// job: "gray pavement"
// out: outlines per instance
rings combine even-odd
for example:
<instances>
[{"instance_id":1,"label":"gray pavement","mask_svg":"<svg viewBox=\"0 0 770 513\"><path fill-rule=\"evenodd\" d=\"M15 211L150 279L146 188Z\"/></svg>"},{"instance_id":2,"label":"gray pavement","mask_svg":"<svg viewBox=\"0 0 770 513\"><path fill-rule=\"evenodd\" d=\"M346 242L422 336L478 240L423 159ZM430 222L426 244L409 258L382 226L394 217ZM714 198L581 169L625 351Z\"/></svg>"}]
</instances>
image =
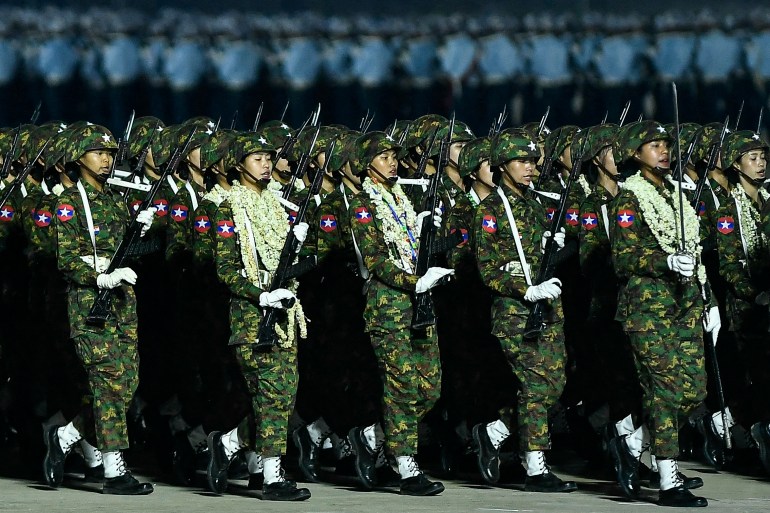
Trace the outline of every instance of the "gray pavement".
<instances>
[{"instance_id":1,"label":"gray pavement","mask_svg":"<svg viewBox=\"0 0 770 513\"><path fill-rule=\"evenodd\" d=\"M0 480L0 511L57 513L66 512L152 513L157 512L212 513L218 512L376 513L383 512L408 513L417 512L466 513L521 512L554 512L565 513L633 511L641 509L665 511L654 504L658 494L655 490L643 489L644 501L630 502L621 497L619 488L610 482L589 479L571 475L568 468L556 468L557 475L579 481L580 490L567 495L526 493L520 490L520 485L493 488L464 481L444 481L447 490L439 496L425 498L401 497L396 489L368 492L357 489L353 484L308 484L313 496L308 501L299 503L275 503L259 501L257 493L246 491L244 482L231 482L229 493L222 496L215 496L199 488L185 488L157 483L155 493L144 497L102 496L98 486L75 488L77 481L68 479L62 488L53 491L40 483L4 478ZM709 499L709 512L770 512L770 480L727 473L716 473L700 464L684 462L681 469L688 475L703 477L706 486L697 492Z\"/></svg>"}]
</instances>

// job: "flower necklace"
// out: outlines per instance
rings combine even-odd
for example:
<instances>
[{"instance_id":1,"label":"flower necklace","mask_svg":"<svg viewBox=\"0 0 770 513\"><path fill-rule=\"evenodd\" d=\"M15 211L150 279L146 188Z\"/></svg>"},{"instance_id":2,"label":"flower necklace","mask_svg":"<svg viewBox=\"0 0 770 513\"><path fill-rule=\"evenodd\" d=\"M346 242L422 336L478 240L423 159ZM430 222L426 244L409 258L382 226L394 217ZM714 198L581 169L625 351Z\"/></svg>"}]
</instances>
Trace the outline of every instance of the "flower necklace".
<instances>
[{"instance_id":1,"label":"flower necklace","mask_svg":"<svg viewBox=\"0 0 770 513\"><path fill-rule=\"evenodd\" d=\"M591 193L591 187L587 180L585 176L581 174L578 178L577 180L582 189L584 193L584 197L588 197Z\"/></svg>"},{"instance_id":2,"label":"flower necklace","mask_svg":"<svg viewBox=\"0 0 770 513\"><path fill-rule=\"evenodd\" d=\"M676 254L679 250L679 241L680 229L677 222L680 218L678 201L666 201L672 199L671 193L666 189L658 189L638 172L625 181L625 188L634 193L638 200L641 212L660 247L668 254ZM694 209L690 208L686 202L683 214L686 241L684 251L698 260L697 275L701 284L705 283L706 277L705 268L700 261L702 249L700 244L699 221ZM680 184L676 183L675 188Z\"/></svg>"},{"instance_id":3,"label":"flower necklace","mask_svg":"<svg viewBox=\"0 0 770 513\"><path fill-rule=\"evenodd\" d=\"M230 191L223 189L219 184L215 184L213 188L204 196L204 199L208 200L218 206L225 200L229 197Z\"/></svg>"},{"instance_id":4,"label":"flower necklace","mask_svg":"<svg viewBox=\"0 0 770 513\"><path fill-rule=\"evenodd\" d=\"M747 248L747 257L753 260L762 255L760 251L763 247L767 247L768 242L765 234L757 229L757 221L760 216L752 201L740 183L732 189L731 193L736 203L737 208L739 211L739 220L741 233L745 239ZM760 188L758 193L766 202L770 194L762 188Z\"/></svg>"},{"instance_id":5,"label":"flower necklace","mask_svg":"<svg viewBox=\"0 0 770 513\"><path fill-rule=\"evenodd\" d=\"M267 271L272 273L276 270L289 226L284 209L273 193L261 194L243 186L236 180L228 194L237 231L253 241L256 254L252 250L251 244L240 244L242 262L244 266L245 276L255 286L264 287L260 280L259 265L260 261ZM301 304L298 298L292 307L287 310L288 320L296 320L296 322L289 322L286 331L277 323L275 328L280 347L290 347L296 341L296 328L295 324L299 324L301 338L305 338L307 334L306 318ZM292 280L287 288L293 292L297 290L297 280Z\"/></svg>"},{"instance_id":6,"label":"flower necklace","mask_svg":"<svg viewBox=\"0 0 770 513\"><path fill-rule=\"evenodd\" d=\"M414 273L416 264L418 247L415 235L416 231L416 215L411 203L399 185L395 183L389 191L380 184L367 177L362 184L362 188L369 196L375 206L377 217L380 221L384 238L389 247L395 247L398 258L393 258L393 254L389 254L390 260L399 268L409 273Z\"/></svg>"}]
</instances>

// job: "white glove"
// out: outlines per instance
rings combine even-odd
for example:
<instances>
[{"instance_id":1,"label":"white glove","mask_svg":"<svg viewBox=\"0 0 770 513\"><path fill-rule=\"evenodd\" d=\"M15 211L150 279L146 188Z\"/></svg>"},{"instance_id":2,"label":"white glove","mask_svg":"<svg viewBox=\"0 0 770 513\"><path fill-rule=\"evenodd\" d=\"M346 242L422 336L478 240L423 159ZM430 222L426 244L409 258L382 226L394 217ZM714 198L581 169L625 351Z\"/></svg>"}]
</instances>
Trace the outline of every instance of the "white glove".
<instances>
[{"instance_id":1,"label":"white glove","mask_svg":"<svg viewBox=\"0 0 770 513\"><path fill-rule=\"evenodd\" d=\"M432 213L433 223L436 228L440 228L441 226L443 213L440 207L437 207L433 213L429 211L424 211L419 213L416 218L416 225L419 237L422 229L423 223L424 218L430 216Z\"/></svg>"},{"instance_id":2,"label":"white glove","mask_svg":"<svg viewBox=\"0 0 770 513\"><path fill-rule=\"evenodd\" d=\"M534 302L545 299L551 300L556 299L561 295L561 290L562 282L557 278L552 278L540 284L531 286L527 290L524 296L524 300L530 302Z\"/></svg>"},{"instance_id":3,"label":"white glove","mask_svg":"<svg viewBox=\"0 0 770 513\"><path fill-rule=\"evenodd\" d=\"M99 274L97 277L97 286L102 289L113 289L121 285L122 281L132 285L136 284L137 278L137 274L130 268L126 267L116 269L112 272L107 274Z\"/></svg>"},{"instance_id":4,"label":"white glove","mask_svg":"<svg viewBox=\"0 0 770 513\"><path fill-rule=\"evenodd\" d=\"M704 330L708 333L712 334L712 338L714 339L714 344L716 344L716 338L714 335L718 332L721 327L721 320L719 311L718 307L714 306L704 313L703 322Z\"/></svg>"},{"instance_id":5,"label":"white glove","mask_svg":"<svg viewBox=\"0 0 770 513\"><path fill-rule=\"evenodd\" d=\"M295 298L294 293L287 289L280 288L270 292L264 292L259 295L259 305L262 307L266 307L282 309L284 308L283 301Z\"/></svg>"},{"instance_id":6,"label":"white glove","mask_svg":"<svg viewBox=\"0 0 770 513\"><path fill-rule=\"evenodd\" d=\"M669 269L685 277L689 277L693 276L695 267L695 260L691 255L685 254L676 254L667 256L667 262Z\"/></svg>"},{"instance_id":7,"label":"white glove","mask_svg":"<svg viewBox=\"0 0 770 513\"><path fill-rule=\"evenodd\" d=\"M157 207L150 207L150 208L140 211L135 218L137 222L141 223L143 225L140 233L140 237L143 237L147 232L151 226L154 218L154 216L157 211Z\"/></svg>"},{"instance_id":8,"label":"white glove","mask_svg":"<svg viewBox=\"0 0 770 513\"><path fill-rule=\"evenodd\" d=\"M451 269L439 267L429 267L423 276L418 279L415 290L418 294L426 292L432 288L445 276L449 276L454 275L455 271Z\"/></svg>"},{"instance_id":9,"label":"white glove","mask_svg":"<svg viewBox=\"0 0 770 513\"><path fill-rule=\"evenodd\" d=\"M553 237L554 241L557 245L558 249L562 249L565 244L565 231L562 227L559 232ZM541 243L541 250L544 251L548 240L552 235L550 231L545 231Z\"/></svg>"},{"instance_id":10,"label":"white glove","mask_svg":"<svg viewBox=\"0 0 770 513\"><path fill-rule=\"evenodd\" d=\"M306 239L308 231L309 226L307 222L302 222L293 226L292 230L294 235L301 246Z\"/></svg>"}]
</instances>

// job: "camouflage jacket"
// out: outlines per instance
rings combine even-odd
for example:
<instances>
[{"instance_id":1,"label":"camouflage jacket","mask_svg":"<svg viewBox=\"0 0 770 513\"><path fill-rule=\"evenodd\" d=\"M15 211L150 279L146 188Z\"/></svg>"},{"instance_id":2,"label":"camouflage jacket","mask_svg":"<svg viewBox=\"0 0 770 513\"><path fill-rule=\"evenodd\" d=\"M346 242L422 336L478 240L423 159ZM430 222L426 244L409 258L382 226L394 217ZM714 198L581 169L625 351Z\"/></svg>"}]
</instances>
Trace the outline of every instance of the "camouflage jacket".
<instances>
[{"instance_id":1,"label":"camouflage jacket","mask_svg":"<svg viewBox=\"0 0 770 513\"><path fill-rule=\"evenodd\" d=\"M21 205L24 198L20 188L16 188L0 210L0 250L4 250L11 239L16 239L18 244L23 238L23 230L22 221L23 213Z\"/></svg>"},{"instance_id":2,"label":"camouflage jacket","mask_svg":"<svg viewBox=\"0 0 770 513\"><path fill-rule=\"evenodd\" d=\"M609 192L600 185L596 185L580 206L580 216L581 226L579 250L581 272L587 279L591 288L591 297L590 316L613 317L616 309L617 301L618 285L614 275L610 271L612 267L611 248L609 237L614 223L612 203L614 199Z\"/></svg>"},{"instance_id":3,"label":"camouflage jacket","mask_svg":"<svg viewBox=\"0 0 770 513\"><path fill-rule=\"evenodd\" d=\"M677 321L691 329L695 329L703 310L703 305L697 280L693 279L680 284L679 275L669 269L667 261L668 254L662 250L643 216L636 196L629 189L623 189L616 198L611 216L615 221L611 235L612 259L616 275L620 283L616 320L622 322L627 332L656 330L662 325L670 325Z\"/></svg>"},{"instance_id":4,"label":"camouflage jacket","mask_svg":"<svg viewBox=\"0 0 770 513\"><path fill-rule=\"evenodd\" d=\"M306 221L310 227L307 239L303 245L302 255L313 253L317 254L318 264L322 265L328 257L343 258L347 261L352 262L356 259L352 242L350 222L348 211L342 191L337 186L333 191L323 196L320 203L311 202L312 209L308 209ZM346 189L345 194L350 195L350 191Z\"/></svg>"},{"instance_id":5,"label":"camouflage jacket","mask_svg":"<svg viewBox=\"0 0 770 513\"><path fill-rule=\"evenodd\" d=\"M511 336L511 332L525 324L532 305L523 299L528 287L514 240L512 229L501 198L498 192L492 192L479 206L474 217L473 234L475 257L483 283L493 291L492 333L497 336ZM503 187L516 223L532 280L536 280L542 257L541 248L543 233L547 230L545 209L527 192L522 198ZM545 319L549 322L558 322L562 321L561 299L552 301Z\"/></svg>"},{"instance_id":6,"label":"camouflage jacket","mask_svg":"<svg viewBox=\"0 0 770 513\"><path fill-rule=\"evenodd\" d=\"M770 265L768 261L768 245L763 243L762 238L758 237L759 247L750 259L743 247L742 237L746 238L739 221L735 199L731 196L716 212L716 219L714 228L719 259L719 272L727 285L726 309L733 331L741 330L748 321L751 328L751 315L758 317L762 315L761 309L766 315L766 308L756 306L755 301L758 294L769 289ZM754 223L759 227L759 219L743 219L743 224Z\"/></svg>"},{"instance_id":7,"label":"camouflage jacket","mask_svg":"<svg viewBox=\"0 0 770 513\"><path fill-rule=\"evenodd\" d=\"M709 177L709 182L708 186L704 187L697 209L698 214L701 220L701 224L702 244L705 252L716 249L716 237L718 233L716 229L717 214L717 210L727 203L730 198L730 192L722 187L719 183Z\"/></svg>"},{"instance_id":8,"label":"camouflage jacket","mask_svg":"<svg viewBox=\"0 0 770 513\"><path fill-rule=\"evenodd\" d=\"M40 194L37 195L37 200L31 207L29 217L25 216L24 221L24 225L25 233L29 242L30 248L35 257L48 258L55 258L57 245L56 232L54 221L54 212L58 198L55 194L43 194L42 188L40 188Z\"/></svg>"},{"instance_id":9,"label":"camouflage jacket","mask_svg":"<svg viewBox=\"0 0 770 513\"><path fill-rule=\"evenodd\" d=\"M445 177L443 184L444 194L444 237L458 231L462 234L463 240L447 254L448 264L457 271L466 264L471 263L473 257L470 244L470 234L475 212L475 207L466 193L461 189L449 178Z\"/></svg>"},{"instance_id":10,"label":"camouflage jacket","mask_svg":"<svg viewBox=\"0 0 770 513\"><path fill-rule=\"evenodd\" d=\"M192 236L194 230L193 215L195 211L195 205L201 201L202 192L197 185L191 182L190 184L196 196L193 200L191 193L184 183L178 187L177 193L172 196L169 202L169 213L167 217L166 232L166 260L176 262L185 261L192 256Z\"/></svg>"}]
</instances>

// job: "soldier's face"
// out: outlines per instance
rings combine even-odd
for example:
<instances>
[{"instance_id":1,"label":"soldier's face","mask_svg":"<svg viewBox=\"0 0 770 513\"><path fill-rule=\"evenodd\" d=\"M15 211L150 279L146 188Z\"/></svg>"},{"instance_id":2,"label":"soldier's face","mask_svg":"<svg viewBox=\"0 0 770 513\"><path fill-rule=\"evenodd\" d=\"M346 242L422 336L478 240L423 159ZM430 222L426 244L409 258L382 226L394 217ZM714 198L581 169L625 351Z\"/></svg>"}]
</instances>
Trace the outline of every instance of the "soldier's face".
<instances>
[{"instance_id":1,"label":"soldier's face","mask_svg":"<svg viewBox=\"0 0 770 513\"><path fill-rule=\"evenodd\" d=\"M599 154L596 158L598 160L597 164L606 172L611 175L617 175L618 172L614 158L613 152L611 146L607 146L601 150Z\"/></svg>"},{"instance_id":2,"label":"soldier's face","mask_svg":"<svg viewBox=\"0 0 770 513\"><path fill-rule=\"evenodd\" d=\"M113 159L113 152L109 150L93 150L85 153L79 160L80 165L83 172L88 174L101 181L105 181L109 174Z\"/></svg>"},{"instance_id":3,"label":"soldier's face","mask_svg":"<svg viewBox=\"0 0 770 513\"><path fill-rule=\"evenodd\" d=\"M758 149L744 153L736 163L736 168L741 172L753 180L764 180L767 162L764 150Z\"/></svg>"},{"instance_id":4,"label":"soldier's face","mask_svg":"<svg viewBox=\"0 0 770 513\"><path fill-rule=\"evenodd\" d=\"M512 183L508 185L518 184L526 186L529 186L532 180L534 174L535 164L535 158L529 159L514 159L507 162L503 167L506 176Z\"/></svg>"},{"instance_id":5,"label":"soldier's face","mask_svg":"<svg viewBox=\"0 0 770 513\"><path fill-rule=\"evenodd\" d=\"M458 162L460 152L467 142L459 142L451 144L450 148L449 157L451 162L456 163Z\"/></svg>"},{"instance_id":6,"label":"soldier's face","mask_svg":"<svg viewBox=\"0 0 770 513\"><path fill-rule=\"evenodd\" d=\"M239 166L243 174L256 181L262 181L269 180L271 175L273 166L271 154L266 152L257 152L248 155Z\"/></svg>"},{"instance_id":7,"label":"soldier's face","mask_svg":"<svg viewBox=\"0 0 770 513\"><path fill-rule=\"evenodd\" d=\"M643 144L635 154L636 160L650 169L670 169L670 157L669 142L665 140L657 140Z\"/></svg>"},{"instance_id":8,"label":"soldier's face","mask_svg":"<svg viewBox=\"0 0 770 513\"><path fill-rule=\"evenodd\" d=\"M201 165L201 147L198 147L189 152L187 158L188 162L195 168L200 169Z\"/></svg>"},{"instance_id":9,"label":"soldier's face","mask_svg":"<svg viewBox=\"0 0 770 513\"><path fill-rule=\"evenodd\" d=\"M571 146L567 146L562 154L559 159L566 169L572 169L572 157Z\"/></svg>"},{"instance_id":10,"label":"soldier's face","mask_svg":"<svg viewBox=\"0 0 770 513\"><path fill-rule=\"evenodd\" d=\"M375 178L385 178L385 179L397 177L398 162L395 150L386 150L386 151L376 155L370 165L382 177L375 176Z\"/></svg>"},{"instance_id":11,"label":"soldier's face","mask_svg":"<svg viewBox=\"0 0 770 513\"><path fill-rule=\"evenodd\" d=\"M476 179L486 184L493 184L493 175L490 164L489 160L484 160L480 165L478 171L474 174L476 175Z\"/></svg>"}]
</instances>

